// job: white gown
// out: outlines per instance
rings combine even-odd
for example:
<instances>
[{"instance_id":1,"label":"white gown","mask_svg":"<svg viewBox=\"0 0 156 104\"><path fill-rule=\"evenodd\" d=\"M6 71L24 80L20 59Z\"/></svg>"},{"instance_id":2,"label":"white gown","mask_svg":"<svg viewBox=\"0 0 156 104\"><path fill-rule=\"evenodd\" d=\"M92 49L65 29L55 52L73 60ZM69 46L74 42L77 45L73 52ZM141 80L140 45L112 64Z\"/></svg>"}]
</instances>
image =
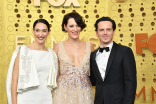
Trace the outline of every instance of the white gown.
<instances>
[{"instance_id":1,"label":"white gown","mask_svg":"<svg viewBox=\"0 0 156 104\"><path fill-rule=\"evenodd\" d=\"M30 89L22 93L18 93L17 100L18 103L16 104L52 104L52 97L51 90L47 88L47 77L51 68L51 64L52 65L50 60L50 56L48 51L31 50L30 51L33 57L35 64L38 75L40 85L36 88Z\"/></svg>"},{"instance_id":2,"label":"white gown","mask_svg":"<svg viewBox=\"0 0 156 104\"><path fill-rule=\"evenodd\" d=\"M55 53L52 49L48 49L48 51L32 50L31 50L25 45L21 45L23 46L17 46L17 47L12 56L8 70L7 78L6 83L6 88L7 94L8 104L12 104L11 91L12 76L14 65L15 60L20 49L19 64L19 72L17 90L17 104L53 104L52 95L52 93L53 89L57 87L56 79L57 77L58 65L58 61L57 57Z\"/></svg>"}]
</instances>

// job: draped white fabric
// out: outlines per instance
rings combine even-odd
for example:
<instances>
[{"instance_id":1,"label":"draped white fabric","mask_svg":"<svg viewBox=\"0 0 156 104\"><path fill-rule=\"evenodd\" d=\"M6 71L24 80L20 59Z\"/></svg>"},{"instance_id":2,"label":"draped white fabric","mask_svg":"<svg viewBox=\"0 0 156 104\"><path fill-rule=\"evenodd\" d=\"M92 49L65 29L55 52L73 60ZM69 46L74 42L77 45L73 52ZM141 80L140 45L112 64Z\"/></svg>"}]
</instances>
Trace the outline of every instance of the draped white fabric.
<instances>
[{"instance_id":1,"label":"draped white fabric","mask_svg":"<svg viewBox=\"0 0 156 104\"><path fill-rule=\"evenodd\" d=\"M14 66L14 63L17 55L20 49L19 67L19 72L18 83L17 92L20 93L21 93L31 88L31 89L36 87L40 85L38 76L36 68L34 61L34 60L31 53L29 48L25 45L21 45L23 46L18 46L14 52L12 56L12 58L9 66L7 78L6 83L7 96L8 100L8 104L12 104L11 99L11 88L12 74ZM47 77L47 87L51 89L49 90L53 90L56 86L57 87L56 79L57 75L58 67L58 61L57 57L55 53L52 49L48 49L49 53L50 53L50 57L52 66L48 76Z\"/></svg>"}]
</instances>

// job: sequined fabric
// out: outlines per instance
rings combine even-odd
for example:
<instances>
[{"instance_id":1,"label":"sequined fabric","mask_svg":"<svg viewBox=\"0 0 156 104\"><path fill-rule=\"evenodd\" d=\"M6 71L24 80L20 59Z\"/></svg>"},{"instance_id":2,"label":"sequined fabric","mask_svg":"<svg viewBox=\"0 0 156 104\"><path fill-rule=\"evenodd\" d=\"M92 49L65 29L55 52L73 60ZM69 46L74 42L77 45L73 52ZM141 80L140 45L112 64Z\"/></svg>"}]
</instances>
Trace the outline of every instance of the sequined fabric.
<instances>
[{"instance_id":1,"label":"sequined fabric","mask_svg":"<svg viewBox=\"0 0 156 104\"><path fill-rule=\"evenodd\" d=\"M91 54L90 47L90 43L88 42L86 42L86 48L85 55L84 55L82 60L80 64L76 67L74 65L68 56L64 48L63 43L62 41L60 44L59 42L59 49L58 56L60 64L60 75L57 81L58 85L58 86L53 92L53 100L54 104L93 104L93 99L94 101L93 95L92 86L90 81L88 77L89 73L90 65L89 59L90 61L90 52Z\"/></svg>"}]
</instances>

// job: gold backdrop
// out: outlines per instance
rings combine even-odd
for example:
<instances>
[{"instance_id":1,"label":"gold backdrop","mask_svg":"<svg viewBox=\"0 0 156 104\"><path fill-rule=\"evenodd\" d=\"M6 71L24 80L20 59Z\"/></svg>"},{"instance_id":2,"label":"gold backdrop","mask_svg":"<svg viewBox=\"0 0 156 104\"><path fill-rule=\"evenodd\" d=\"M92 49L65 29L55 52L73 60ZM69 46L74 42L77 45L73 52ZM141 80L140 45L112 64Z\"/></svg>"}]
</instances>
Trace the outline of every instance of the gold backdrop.
<instances>
[{"instance_id":1,"label":"gold backdrop","mask_svg":"<svg viewBox=\"0 0 156 104\"><path fill-rule=\"evenodd\" d=\"M99 45L99 41L96 37L94 25L95 21L100 17L105 16L109 16L113 18L116 22L117 26L116 32L114 37L114 41L120 44L128 46L133 50L135 56L137 67L137 82L138 80L137 89L137 95L141 90L145 86L146 101L143 97L143 93L141 93L140 97L136 99L135 104L152 104L156 103L156 101L152 101L152 96L151 89L152 85L156 90L156 54L152 53L148 48L143 48L143 54L136 54L135 35L137 33L148 33L148 37L155 33L156 29L156 10L155 6L156 4L156 0L125 0L121 2L117 2L116 0L76 0L80 3L81 7L77 8L72 5L69 7L63 7L63 5L58 7L54 7L50 4L49 4L47 0L41 0L41 7L34 7L34 0L0 0L0 104L7 104L6 89L6 79L8 68L12 54L16 47L15 43L19 41L23 41L26 45L30 44L33 40L32 27L34 21L39 18L43 18L47 20L51 25L51 33L46 42L46 47L51 48L57 42L67 39L67 34L61 31L61 25L62 19L65 14L70 12L75 11L81 14L84 18L86 22L87 26L81 33L80 37L81 37L83 41L89 41L93 42L96 48L98 43ZM25 38L20 38L17 40L14 38L17 36L25 36ZM148 41L147 39L142 41ZM156 97L156 93L154 96Z\"/></svg>"}]
</instances>

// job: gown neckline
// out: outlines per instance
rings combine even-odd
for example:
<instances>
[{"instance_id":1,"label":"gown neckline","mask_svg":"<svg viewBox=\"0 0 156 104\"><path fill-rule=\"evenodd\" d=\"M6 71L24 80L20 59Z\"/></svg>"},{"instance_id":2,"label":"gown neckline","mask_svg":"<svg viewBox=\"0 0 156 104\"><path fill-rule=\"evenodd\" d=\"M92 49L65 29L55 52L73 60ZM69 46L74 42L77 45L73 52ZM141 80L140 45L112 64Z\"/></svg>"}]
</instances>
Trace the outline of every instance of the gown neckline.
<instances>
[{"instance_id":1,"label":"gown neckline","mask_svg":"<svg viewBox=\"0 0 156 104\"><path fill-rule=\"evenodd\" d=\"M64 47L64 45L62 41L63 46L63 50L64 50L67 57L69 59L73 66L77 67L80 66L80 65L84 59L87 49L87 43L85 41L86 45L85 52L81 61L77 66L73 64L73 63L69 57Z\"/></svg>"}]
</instances>

